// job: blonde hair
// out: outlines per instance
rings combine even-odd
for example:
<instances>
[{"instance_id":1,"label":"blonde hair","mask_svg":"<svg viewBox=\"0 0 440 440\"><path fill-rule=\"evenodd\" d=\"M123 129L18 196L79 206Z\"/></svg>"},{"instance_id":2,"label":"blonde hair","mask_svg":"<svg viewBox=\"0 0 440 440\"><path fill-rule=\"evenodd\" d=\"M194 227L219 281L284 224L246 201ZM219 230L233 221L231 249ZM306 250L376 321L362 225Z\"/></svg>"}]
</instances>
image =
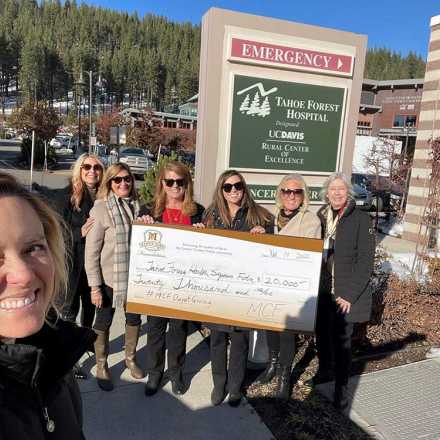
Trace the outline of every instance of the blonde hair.
<instances>
[{"instance_id":1,"label":"blonde hair","mask_svg":"<svg viewBox=\"0 0 440 440\"><path fill-rule=\"evenodd\" d=\"M284 188L287 182L292 180L297 182L301 184L301 188L303 189L303 200L299 210L303 211L307 211L309 206L310 202L307 185L304 179L301 175L296 173L292 173L287 175L283 177L277 188L275 197L276 205L279 210L283 208L283 205L281 197L281 189Z\"/></svg>"},{"instance_id":2,"label":"blonde hair","mask_svg":"<svg viewBox=\"0 0 440 440\"><path fill-rule=\"evenodd\" d=\"M97 195L97 199L106 199L111 191L112 191L111 186L112 179L118 175L122 171L126 171L130 175L132 179L132 183L130 192L129 196L133 199L137 199L137 193L135 187L135 181L134 176L130 168L126 163L118 162L108 167L104 174L103 179L98 191Z\"/></svg>"},{"instance_id":3,"label":"blonde hair","mask_svg":"<svg viewBox=\"0 0 440 440\"><path fill-rule=\"evenodd\" d=\"M214 213L216 212L219 216L223 224L229 229L232 225L232 220L227 203L223 194L223 186L227 179L233 176L237 176L243 184L243 195L241 203L241 207L247 208L246 223L249 228L259 225L264 227L264 226L272 221L272 215L264 208L258 205L253 199L249 189L242 175L237 170L226 170L219 176L214 193L212 203L207 209L204 217L207 221L207 226L212 228L214 221Z\"/></svg>"},{"instance_id":4,"label":"blonde hair","mask_svg":"<svg viewBox=\"0 0 440 440\"><path fill-rule=\"evenodd\" d=\"M54 302L55 296L61 295L65 295L67 290L67 267L65 242L62 229L67 230L61 217L51 208L37 196L31 193L12 176L6 173L0 172L0 197L16 197L25 201L33 208L42 224L47 244L53 258L54 270L54 276L53 291L51 297L51 306L56 310Z\"/></svg>"},{"instance_id":5,"label":"blonde hair","mask_svg":"<svg viewBox=\"0 0 440 440\"><path fill-rule=\"evenodd\" d=\"M103 180L103 176L105 169L105 167L99 156L93 154L85 153L78 157L78 158L73 165L72 169L71 188L71 194L70 201L72 205L76 211L80 211L80 206L84 196L84 192L86 191L86 186L81 176L81 169L86 159L90 158L95 160L102 167L102 171L97 187L98 190Z\"/></svg>"},{"instance_id":6,"label":"blonde hair","mask_svg":"<svg viewBox=\"0 0 440 440\"><path fill-rule=\"evenodd\" d=\"M153 217L157 218L161 216L166 206L166 193L163 187L163 181L166 172L173 172L182 177L185 182L185 190L182 208L182 214L189 216L194 215L197 211L197 206L193 199L193 182L189 168L183 163L176 161L168 161L161 168L155 184L155 192L153 200Z\"/></svg>"}]
</instances>

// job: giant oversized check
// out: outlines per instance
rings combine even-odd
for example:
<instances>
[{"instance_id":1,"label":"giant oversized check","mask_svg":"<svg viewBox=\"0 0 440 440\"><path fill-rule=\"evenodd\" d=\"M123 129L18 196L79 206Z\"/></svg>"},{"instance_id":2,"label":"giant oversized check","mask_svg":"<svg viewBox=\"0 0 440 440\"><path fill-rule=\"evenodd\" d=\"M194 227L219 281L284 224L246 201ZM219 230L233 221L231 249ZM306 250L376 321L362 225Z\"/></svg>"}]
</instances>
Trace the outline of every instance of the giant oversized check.
<instances>
[{"instance_id":1,"label":"giant oversized check","mask_svg":"<svg viewBox=\"0 0 440 440\"><path fill-rule=\"evenodd\" d=\"M244 327L280 330L287 328L303 332L313 332L314 328L321 263L322 240L304 239L275 235L253 235L241 232L160 225L144 225L134 224L132 231L127 306L128 311L138 313Z\"/></svg>"}]
</instances>

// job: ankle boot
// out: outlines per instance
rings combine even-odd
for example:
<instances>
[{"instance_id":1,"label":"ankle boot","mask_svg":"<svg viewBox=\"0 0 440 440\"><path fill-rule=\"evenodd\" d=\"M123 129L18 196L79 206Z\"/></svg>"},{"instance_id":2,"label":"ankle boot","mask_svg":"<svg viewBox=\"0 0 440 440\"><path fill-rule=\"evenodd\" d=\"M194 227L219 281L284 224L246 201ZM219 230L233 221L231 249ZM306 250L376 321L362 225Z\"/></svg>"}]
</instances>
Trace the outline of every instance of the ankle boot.
<instances>
[{"instance_id":1,"label":"ankle boot","mask_svg":"<svg viewBox=\"0 0 440 440\"><path fill-rule=\"evenodd\" d=\"M274 351L271 351L270 355L270 359L269 363L266 368L257 379L257 382L261 384L266 384L270 382L275 376L277 372L278 366L278 361L279 357L278 352Z\"/></svg>"},{"instance_id":2,"label":"ankle boot","mask_svg":"<svg viewBox=\"0 0 440 440\"><path fill-rule=\"evenodd\" d=\"M278 386L275 398L282 400L288 400L290 396L291 392L290 386L291 366L284 366L284 365L280 367L280 372L277 376L279 377Z\"/></svg>"},{"instance_id":3,"label":"ankle boot","mask_svg":"<svg viewBox=\"0 0 440 440\"><path fill-rule=\"evenodd\" d=\"M113 390L113 385L109 369L108 368L107 360L109 351L109 331L96 331L97 338L94 344L95 353L96 361L96 377L98 385L101 389L105 391L109 391Z\"/></svg>"},{"instance_id":4,"label":"ankle boot","mask_svg":"<svg viewBox=\"0 0 440 440\"><path fill-rule=\"evenodd\" d=\"M138 341L139 335L140 326L132 326L126 325L125 334L125 362L126 366L130 371L133 378L137 379L141 379L145 377L145 375L137 364L136 361L136 349Z\"/></svg>"}]
</instances>

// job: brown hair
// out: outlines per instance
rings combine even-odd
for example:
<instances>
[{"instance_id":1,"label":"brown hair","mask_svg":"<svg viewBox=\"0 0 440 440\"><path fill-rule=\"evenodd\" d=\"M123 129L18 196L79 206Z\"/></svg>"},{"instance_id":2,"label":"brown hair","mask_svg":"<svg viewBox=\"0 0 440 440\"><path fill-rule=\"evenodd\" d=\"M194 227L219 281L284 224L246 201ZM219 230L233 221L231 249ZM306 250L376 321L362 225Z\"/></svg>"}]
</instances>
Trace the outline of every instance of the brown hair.
<instances>
[{"instance_id":1,"label":"brown hair","mask_svg":"<svg viewBox=\"0 0 440 440\"><path fill-rule=\"evenodd\" d=\"M67 263L65 257L66 251L63 230L64 223L60 216L51 208L37 196L31 193L12 176L6 173L0 172L0 197L16 197L25 201L33 208L42 224L46 240L53 259L55 271L51 305L54 306L55 295L65 294L67 290Z\"/></svg>"},{"instance_id":2,"label":"brown hair","mask_svg":"<svg viewBox=\"0 0 440 440\"><path fill-rule=\"evenodd\" d=\"M104 174L103 179L98 191L97 195L97 199L106 199L111 191L112 191L111 187L112 179L118 175L121 171L125 170L131 176L132 180L132 184L130 192L130 197L133 199L137 199L137 193L135 187L135 179L133 174L129 166L124 163L118 162L108 167Z\"/></svg>"},{"instance_id":3,"label":"brown hair","mask_svg":"<svg viewBox=\"0 0 440 440\"><path fill-rule=\"evenodd\" d=\"M271 221L272 215L264 208L258 205L253 199L249 189L242 175L237 170L226 170L219 176L214 193L212 202L206 212L205 217L208 227L212 227L214 220L214 213L218 214L222 222L226 227L230 228L232 224L232 220L227 203L223 194L223 186L226 180L233 176L237 176L243 184L243 195L241 203L241 206L248 209L246 216L246 222L249 228L259 225L263 227Z\"/></svg>"},{"instance_id":4,"label":"brown hair","mask_svg":"<svg viewBox=\"0 0 440 440\"><path fill-rule=\"evenodd\" d=\"M76 160L72 168L71 189L71 194L70 201L72 205L76 211L80 211L80 205L82 201L86 190L86 186L81 177L81 169L86 159L90 158L96 160L102 167L102 171L97 187L98 190L101 184L102 184L105 167L103 163L100 158L96 155L87 153L84 153Z\"/></svg>"},{"instance_id":5,"label":"brown hair","mask_svg":"<svg viewBox=\"0 0 440 440\"><path fill-rule=\"evenodd\" d=\"M155 184L155 192L153 200L153 217L157 218L161 216L166 206L166 194L162 183L166 172L173 172L182 177L185 182L185 190L182 208L182 214L189 216L194 215L197 211L197 206L193 199L193 182L189 168L183 163L176 161L168 161L161 168Z\"/></svg>"}]
</instances>

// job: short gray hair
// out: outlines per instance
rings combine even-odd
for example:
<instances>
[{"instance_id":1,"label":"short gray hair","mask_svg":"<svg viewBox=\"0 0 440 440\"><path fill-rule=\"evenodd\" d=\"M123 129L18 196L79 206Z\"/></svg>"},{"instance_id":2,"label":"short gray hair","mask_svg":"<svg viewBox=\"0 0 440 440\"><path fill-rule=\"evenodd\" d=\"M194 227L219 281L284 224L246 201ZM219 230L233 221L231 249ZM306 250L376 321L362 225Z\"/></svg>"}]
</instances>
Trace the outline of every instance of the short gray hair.
<instances>
[{"instance_id":1,"label":"short gray hair","mask_svg":"<svg viewBox=\"0 0 440 440\"><path fill-rule=\"evenodd\" d=\"M310 203L309 199L308 188L306 183L304 179L300 174L296 173L292 173L287 175L283 177L280 183L277 188L275 198L276 204L279 210L283 208L283 204L281 198L281 190L287 182L293 180L301 184L303 191L303 200L302 204L300 208L301 211L307 211Z\"/></svg>"},{"instance_id":2,"label":"short gray hair","mask_svg":"<svg viewBox=\"0 0 440 440\"><path fill-rule=\"evenodd\" d=\"M354 199L354 194L353 187L350 180L343 172L334 172L326 179L320 192L321 199L324 201L327 201L328 189L331 183L338 179L342 181L345 185L348 191L348 197L352 199Z\"/></svg>"}]
</instances>

